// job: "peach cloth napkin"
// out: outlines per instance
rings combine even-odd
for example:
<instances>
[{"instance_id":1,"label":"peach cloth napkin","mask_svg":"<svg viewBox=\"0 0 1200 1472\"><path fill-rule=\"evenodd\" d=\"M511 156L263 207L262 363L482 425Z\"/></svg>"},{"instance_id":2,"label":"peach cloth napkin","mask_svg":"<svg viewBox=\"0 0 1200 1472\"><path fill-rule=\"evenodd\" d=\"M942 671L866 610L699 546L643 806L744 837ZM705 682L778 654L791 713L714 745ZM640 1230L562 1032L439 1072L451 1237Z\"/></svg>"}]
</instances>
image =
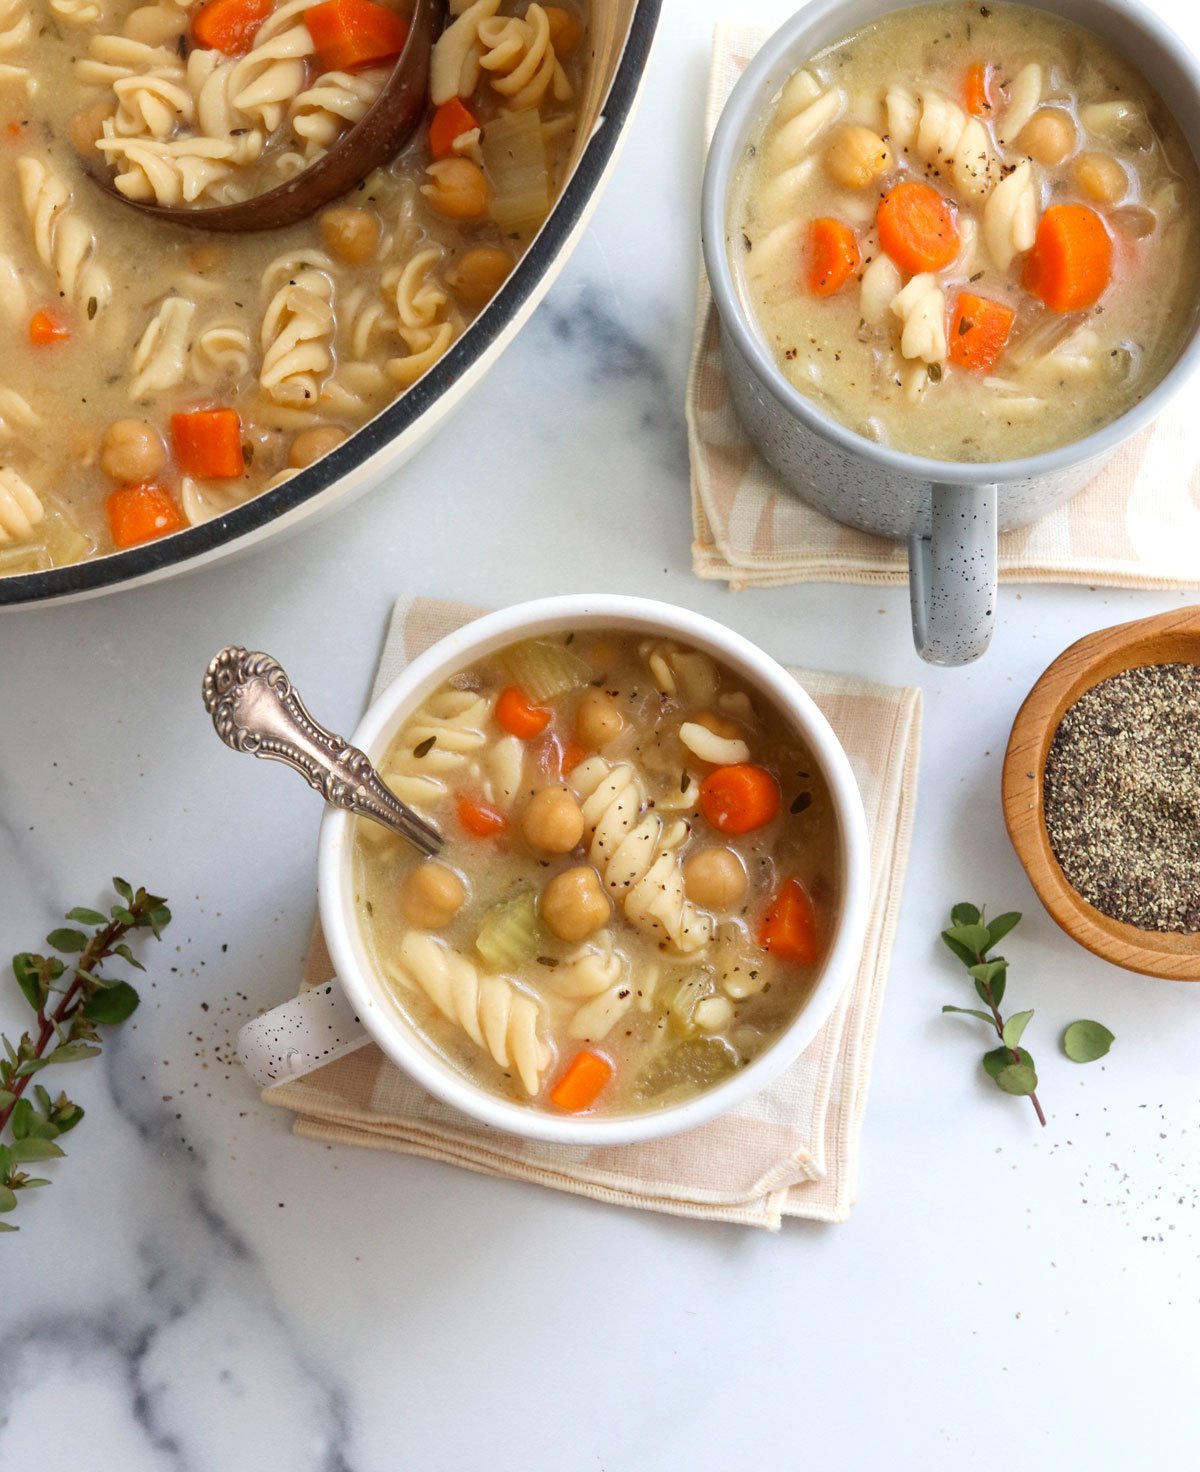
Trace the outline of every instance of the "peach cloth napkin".
<instances>
[{"instance_id":1,"label":"peach cloth napkin","mask_svg":"<svg viewBox=\"0 0 1200 1472\"><path fill-rule=\"evenodd\" d=\"M694 535L693 568L699 577L726 580L735 588L813 581L886 584L907 582L906 548L899 543L838 525L795 498L755 451L732 408L720 354L717 316L702 269L694 341L686 399ZM1000 536L999 577L1015 582L1058 582L1140 588L1194 587L1200 585L1200 452L1190 395L1180 395L1157 422L1128 443L1090 485L1068 505L1031 526ZM715 29L705 120L706 138L710 138L727 96L769 32L760 28L722 22Z\"/></svg>"},{"instance_id":2,"label":"peach cloth napkin","mask_svg":"<svg viewBox=\"0 0 1200 1472\"><path fill-rule=\"evenodd\" d=\"M918 688L893 688L835 674L794 671L843 741L863 796L872 843L870 917L861 965L817 1038L783 1077L732 1113L679 1137L625 1148L562 1147L524 1140L483 1127L429 1096L371 1044L300 1079L266 1089L263 1099L294 1111L297 1135L425 1156L489 1174L519 1179L625 1206L777 1229L786 1215L826 1221L844 1220L855 1197L860 1131L908 853L916 797L921 701ZM480 612L464 605L420 598L400 600L392 617L371 698L389 684L415 655ZM302 989L327 983L334 971L318 925L307 962Z\"/></svg>"}]
</instances>

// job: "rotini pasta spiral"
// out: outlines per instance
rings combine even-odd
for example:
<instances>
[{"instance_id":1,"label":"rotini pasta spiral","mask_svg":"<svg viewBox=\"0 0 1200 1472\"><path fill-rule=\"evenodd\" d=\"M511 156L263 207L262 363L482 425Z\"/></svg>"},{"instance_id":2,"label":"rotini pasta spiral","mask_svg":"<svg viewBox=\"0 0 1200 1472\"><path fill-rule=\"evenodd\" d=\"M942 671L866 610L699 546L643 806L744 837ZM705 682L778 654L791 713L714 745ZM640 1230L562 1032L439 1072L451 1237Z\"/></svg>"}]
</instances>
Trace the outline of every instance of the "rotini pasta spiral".
<instances>
[{"instance_id":1,"label":"rotini pasta spiral","mask_svg":"<svg viewBox=\"0 0 1200 1472\"><path fill-rule=\"evenodd\" d=\"M860 318L870 327L878 329L888 323L891 304L902 288L902 278L899 270L887 255L879 251L872 255L871 261L862 274L860 289Z\"/></svg>"},{"instance_id":2,"label":"rotini pasta spiral","mask_svg":"<svg viewBox=\"0 0 1200 1472\"><path fill-rule=\"evenodd\" d=\"M982 233L990 257L1001 270L1007 270L1016 255L1031 248L1035 241L1039 216L1038 191L1031 162L1026 158L997 185L985 204L982 219Z\"/></svg>"},{"instance_id":3,"label":"rotini pasta spiral","mask_svg":"<svg viewBox=\"0 0 1200 1472\"><path fill-rule=\"evenodd\" d=\"M181 66L158 69L117 79L112 86L118 105L111 123L111 135L126 137L148 136L158 139L167 139L180 127L192 123L195 113L195 99L188 85L185 69Z\"/></svg>"},{"instance_id":4,"label":"rotini pasta spiral","mask_svg":"<svg viewBox=\"0 0 1200 1472\"><path fill-rule=\"evenodd\" d=\"M395 955L384 967L392 979L406 988L422 992L442 1016L459 1027L503 1069L513 1068L528 1095L536 1095L553 1058L552 1051L541 1035L538 1004L506 977L481 972L471 961L451 949L445 941L423 932L413 931L404 935Z\"/></svg>"},{"instance_id":5,"label":"rotini pasta spiral","mask_svg":"<svg viewBox=\"0 0 1200 1472\"><path fill-rule=\"evenodd\" d=\"M323 74L310 86L296 96L289 109L289 122L292 130L303 143L306 155L326 150L346 127L359 121L378 96L388 75L387 71L376 69L353 74L335 71Z\"/></svg>"},{"instance_id":6,"label":"rotini pasta spiral","mask_svg":"<svg viewBox=\"0 0 1200 1472\"><path fill-rule=\"evenodd\" d=\"M263 355L259 381L268 395L279 404L316 404L324 380L332 368L335 325L332 277L311 265L304 265L279 287L269 301L263 319L260 336ZM268 267L267 280L273 272Z\"/></svg>"},{"instance_id":7,"label":"rotini pasta spiral","mask_svg":"<svg viewBox=\"0 0 1200 1472\"><path fill-rule=\"evenodd\" d=\"M144 75L156 70L168 70L178 63L178 55L171 49L161 45L153 45L130 37L104 34L91 37L89 44L89 55L75 61L75 74L79 81L90 86L110 87L119 79L136 75Z\"/></svg>"},{"instance_id":8,"label":"rotini pasta spiral","mask_svg":"<svg viewBox=\"0 0 1200 1472\"><path fill-rule=\"evenodd\" d=\"M43 504L34 489L11 467L0 466L0 546L32 540L35 534L35 527L43 520L45 513Z\"/></svg>"},{"instance_id":9,"label":"rotini pasta spiral","mask_svg":"<svg viewBox=\"0 0 1200 1472\"><path fill-rule=\"evenodd\" d=\"M55 276L59 289L65 297L86 309L87 320L91 321L112 299L112 286L108 275L95 260L95 239L91 230L76 213L72 194L64 182L41 160L25 154L16 163L21 201L29 226L35 251L41 261Z\"/></svg>"},{"instance_id":10,"label":"rotini pasta spiral","mask_svg":"<svg viewBox=\"0 0 1200 1472\"><path fill-rule=\"evenodd\" d=\"M895 86L888 89L885 100L889 139L895 147L911 153L940 173L946 173L963 193L982 198L990 192L999 177L999 163L982 122L942 95L930 92L918 99L905 87Z\"/></svg>"},{"instance_id":11,"label":"rotini pasta spiral","mask_svg":"<svg viewBox=\"0 0 1200 1472\"><path fill-rule=\"evenodd\" d=\"M539 106L548 93L557 101L567 101L572 95L571 85L557 58L550 36L550 23L545 11L537 2L529 5L524 18L492 16L484 17L478 26L478 37L483 49L478 64L489 76L491 85L513 111L517 111Z\"/></svg>"},{"instance_id":12,"label":"rotini pasta spiral","mask_svg":"<svg viewBox=\"0 0 1200 1472\"><path fill-rule=\"evenodd\" d=\"M1031 62L1022 67L1013 80L1010 92L1008 105L996 129L997 140L1001 147L1011 147L1040 104L1043 95L1044 79L1043 69L1039 63Z\"/></svg>"},{"instance_id":13,"label":"rotini pasta spiral","mask_svg":"<svg viewBox=\"0 0 1200 1472\"><path fill-rule=\"evenodd\" d=\"M411 746L400 756L394 755L383 775L387 784L401 800L411 804L424 805L443 799L448 791L447 779L463 771L468 763L482 751L489 739L487 730L492 710L492 699L470 691L447 690L434 694L405 727L406 740L411 740ZM433 742L420 758L414 754L429 741Z\"/></svg>"},{"instance_id":14,"label":"rotini pasta spiral","mask_svg":"<svg viewBox=\"0 0 1200 1472\"><path fill-rule=\"evenodd\" d=\"M130 385L130 398L136 401L177 385L185 377L190 343L190 329L196 310L195 302L180 296L170 296L164 300L147 326L134 351L131 364L134 375Z\"/></svg>"},{"instance_id":15,"label":"rotini pasta spiral","mask_svg":"<svg viewBox=\"0 0 1200 1472\"><path fill-rule=\"evenodd\" d=\"M388 372L393 381L406 387L417 381L449 348L456 334L455 324L446 317L450 304L450 297L433 276L433 268L441 260L441 251L436 247L430 247L417 253L395 278L394 287L399 334L409 350L407 356L389 359ZM385 286L391 285L391 276L386 276Z\"/></svg>"},{"instance_id":16,"label":"rotini pasta spiral","mask_svg":"<svg viewBox=\"0 0 1200 1472\"><path fill-rule=\"evenodd\" d=\"M128 139L106 136L97 140L97 148L110 160L120 165L114 179L115 187L129 198L151 200L166 205L192 204L218 183L228 177L237 161L238 147L231 141L200 136L163 140L148 138Z\"/></svg>"},{"instance_id":17,"label":"rotini pasta spiral","mask_svg":"<svg viewBox=\"0 0 1200 1472\"><path fill-rule=\"evenodd\" d=\"M87 29L96 25L103 18L103 5L97 0L49 0L49 8L56 20L72 28Z\"/></svg>"},{"instance_id":18,"label":"rotini pasta spiral","mask_svg":"<svg viewBox=\"0 0 1200 1472\"><path fill-rule=\"evenodd\" d=\"M478 85L483 48L479 38L480 27L484 20L494 17L499 9L501 0L477 0L466 6L451 4L451 11L456 13L456 19L441 34L431 51L429 82L431 99L436 106L455 98L469 96Z\"/></svg>"},{"instance_id":19,"label":"rotini pasta spiral","mask_svg":"<svg viewBox=\"0 0 1200 1472\"><path fill-rule=\"evenodd\" d=\"M581 1041L601 1041L632 1004L633 988L628 982L628 958L614 946L611 933L605 930L586 943L549 973L548 988L561 998L581 1002L567 1025L568 1036Z\"/></svg>"},{"instance_id":20,"label":"rotini pasta spiral","mask_svg":"<svg viewBox=\"0 0 1200 1472\"><path fill-rule=\"evenodd\" d=\"M640 647L657 689L664 695L679 696L688 703L703 707L712 703L717 691L719 676L715 662L706 654L697 650L684 650L671 641L647 641Z\"/></svg>"},{"instance_id":21,"label":"rotini pasta spiral","mask_svg":"<svg viewBox=\"0 0 1200 1472\"><path fill-rule=\"evenodd\" d=\"M589 857L599 870L606 888L623 908L627 919L637 928L663 938L682 954L698 951L712 939L713 918L686 899L679 850L690 832L688 822L676 818L665 824L655 812L642 813L645 792L634 768L626 762L610 766L603 758L595 757L580 764L571 775L571 784L583 799L582 807L589 844Z\"/></svg>"},{"instance_id":22,"label":"rotini pasta spiral","mask_svg":"<svg viewBox=\"0 0 1200 1472\"><path fill-rule=\"evenodd\" d=\"M243 328L235 323L216 323L202 330L196 337L192 363L194 373L201 382L211 383L223 380L233 382L243 377L250 369L252 347L249 335Z\"/></svg>"},{"instance_id":23,"label":"rotini pasta spiral","mask_svg":"<svg viewBox=\"0 0 1200 1472\"><path fill-rule=\"evenodd\" d=\"M0 440L11 438L17 430L34 427L41 422L40 417L24 397L14 389L0 386Z\"/></svg>"},{"instance_id":24,"label":"rotini pasta spiral","mask_svg":"<svg viewBox=\"0 0 1200 1472\"><path fill-rule=\"evenodd\" d=\"M900 351L905 359L919 360L926 364L944 363L947 351L945 324L945 297L936 277L928 272L913 277L891 302L891 310L901 323Z\"/></svg>"},{"instance_id":25,"label":"rotini pasta spiral","mask_svg":"<svg viewBox=\"0 0 1200 1472\"><path fill-rule=\"evenodd\" d=\"M0 0L0 56L7 56L23 48L29 41L33 33L33 20L30 8L30 0Z\"/></svg>"},{"instance_id":26,"label":"rotini pasta spiral","mask_svg":"<svg viewBox=\"0 0 1200 1472\"><path fill-rule=\"evenodd\" d=\"M249 51L232 65L229 82L229 94L234 106L269 133L280 126L288 107L304 87L307 73L306 58L314 52L313 40L303 21L303 12L319 0L288 0L271 14L259 29Z\"/></svg>"},{"instance_id":27,"label":"rotini pasta spiral","mask_svg":"<svg viewBox=\"0 0 1200 1472\"><path fill-rule=\"evenodd\" d=\"M159 0L159 3L141 5L127 16L122 28L123 36L154 46L174 46L187 29L192 0Z\"/></svg>"}]
</instances>

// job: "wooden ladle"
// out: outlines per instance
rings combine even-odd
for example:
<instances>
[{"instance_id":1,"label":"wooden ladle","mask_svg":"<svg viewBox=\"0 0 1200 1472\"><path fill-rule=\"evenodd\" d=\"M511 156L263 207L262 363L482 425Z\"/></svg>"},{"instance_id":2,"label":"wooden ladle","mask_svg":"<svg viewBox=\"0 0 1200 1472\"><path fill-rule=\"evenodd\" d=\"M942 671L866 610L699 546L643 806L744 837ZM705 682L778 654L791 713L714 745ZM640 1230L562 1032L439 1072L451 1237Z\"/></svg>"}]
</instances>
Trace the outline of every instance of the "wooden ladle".
<instances>
[{"instance_id":1,"label":"wooden ladle","mask_svg":"<svg viewBox=\"0 0 1200 1472\"><path fill-rule=\"evenodd\" d=\"M334 199L352 190L375 169L388 162L408 141L423 116L426 104L431 50L443 26L447 0L416 0L406 42L383 89L362 118L341 134L333 144L306 169L275 188L233 203L199 208L165 205L128 198L114 188L109 178L96 181L123 204L167 223L206 230L243 233L281 228L306 218Z\"/></svg>"}]
</instances>

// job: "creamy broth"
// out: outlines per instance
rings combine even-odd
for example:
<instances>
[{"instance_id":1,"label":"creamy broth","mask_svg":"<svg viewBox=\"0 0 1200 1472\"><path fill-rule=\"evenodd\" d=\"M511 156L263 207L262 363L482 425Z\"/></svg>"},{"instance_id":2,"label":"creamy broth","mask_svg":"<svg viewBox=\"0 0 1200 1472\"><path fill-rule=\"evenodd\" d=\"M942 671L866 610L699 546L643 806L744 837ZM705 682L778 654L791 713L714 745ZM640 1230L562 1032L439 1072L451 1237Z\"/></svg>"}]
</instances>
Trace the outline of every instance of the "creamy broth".
<instances>
[{"instance_id":1,"label":"creamy broth","mask_svg":"<svg viewBox=\"0 0 1200 1472\"><path fill-rule=\"evenodd\" d=\"M855 432L906 452L959 461L1006 460L1067 444L1110 422L1146 395L1168 371L1193 327L1200 290L1196 252L1197 168L1178 127L1148 83L1103 41L1053 15L1013 4L924 5L890 14L821 52L785 85L748 150L731 203L728 247L738 285L780 367L795 387ZM915 203L927 208L937 199L946 228L924 238L916 255L895 225ZM1069 246L1076 267L1070 279L1056 274Z\"/></svg>"},{"instance_id":2,"label":"creamy broth","mask_svg":"<svg viewBox=\"0 0 1200 1472\"><path fill-rule=\"evenodd\" d=\"M101 7L73 0L0 0L0 286L7 358L0 389L0 575L41 569L112 551L221 514L328 452L432 366L494 295L543 219L565 177L587 47L582 0L545 8L519 0L458 0L434 55L432 87L452 123L434 159L429 117L403 152L346 199L294 227L240 237L181 228L133 212L86 176L106 172L124 194L197 208L261 192L305 166L370 105L391 64L333 72L324 66L303 20L317 0L280 0L241 56L199 45L195 28L206 7L175 0ZM175 425L174 415L214 409L223 417ZM473 25L465 61L454 48Z\"/></svg>"},{"instance_id":3,"label":"creamy broth","mask_svg":"<svg viewBox=\"0 0 1200 1472\"><path fill-rule=\"evenodd\" d=\"M513 647L470 668L437 691L405 725L380 766L388 785L441 828L447 844L437 860L423 861L376 825L359 822L354 860L360 923L397 1006L444 1060L500 1096L551 1111L637 1112L680 1101L720 1082L767 1048L807 999L824 958L838 896L839 844L831 798L809 753L769 705L706 655L668 643L588 630Z\"/></svg>"}]
</instances>

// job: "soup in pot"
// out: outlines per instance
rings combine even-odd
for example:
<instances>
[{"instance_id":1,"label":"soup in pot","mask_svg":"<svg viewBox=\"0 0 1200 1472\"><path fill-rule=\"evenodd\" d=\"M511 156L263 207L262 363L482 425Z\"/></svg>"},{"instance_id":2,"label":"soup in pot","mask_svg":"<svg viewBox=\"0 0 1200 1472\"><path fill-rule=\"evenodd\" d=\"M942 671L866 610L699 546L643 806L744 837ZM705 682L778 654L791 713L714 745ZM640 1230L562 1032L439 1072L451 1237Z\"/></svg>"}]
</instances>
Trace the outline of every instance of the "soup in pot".
<instances>
[{"instance_id":1,"label":"soup in pot","mask_svg":"<svg viewBox=\"0 0 1200 1472\"><path fill-rule=\"evenodd\" d=\"M131 547L223 513L328 453L435 364L499 289L552 205L566 172L586 51L586 16L580 0L549 6L515 0L456 0L431 57L429 113L406 148L349 196L293 227L246 235L210 233L143 216L112 195L195 209L260 194L306 167L366 112L382 87L407 36L406 0L170 0L102 5L92 0L0 0L0 322L7 364L0 380L0 575L37 570Z\"/></svg>"},{"instance_id":2,"label":"soup in pot","mask_svg":"<svg viewBox=\"0 0 1200 1472\"><path fill-rule=\"evenodd\" d=\"M633 1113L685 1100L729 1077L769 1047L805 1004L825 959L839 897L840 847L832 799L811 755L776 710L708 655L672 643L616 632L580 631L513 646L474 665L442 686L409 718L378 766L397 795L437 824L447 841L438 858L425 860L373 822L357 823L355 874L360 923L396 1005L436 1053L467 1077L502 1097L553 1112Z\"/></svg>"},{"instance_id":3,"label":"soup in pot","mask_svg":"<svg viewBox=\"0 0 1200 1472\"><path fill-rule=\"evenodd\" d=\"M728 247L738 286L782 372L796 388L851 430L902 451L954 461L1007 460L1069 444L1118 417L1147 394L1172 366L1194 325L1200 291L1196 220L1200 176L1179 128L1146 80L1105 42L1055 15L1017 5L945 3L894 11L821 52L786 82L750 145L731 201Z\"/></svg>"}]
</instances>

